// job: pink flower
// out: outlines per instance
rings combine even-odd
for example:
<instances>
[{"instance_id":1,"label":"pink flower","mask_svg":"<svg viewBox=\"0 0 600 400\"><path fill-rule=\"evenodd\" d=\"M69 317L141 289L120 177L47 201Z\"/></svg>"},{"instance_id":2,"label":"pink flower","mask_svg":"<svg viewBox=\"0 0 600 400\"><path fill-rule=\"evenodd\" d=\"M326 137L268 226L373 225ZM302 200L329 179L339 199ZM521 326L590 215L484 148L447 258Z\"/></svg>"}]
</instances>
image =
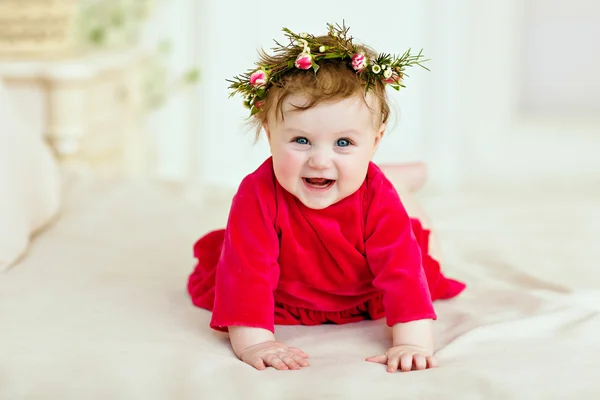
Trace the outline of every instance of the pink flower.
<instances>
[{"instance_id":1,"label":"pink flower","mask_svg":"<svg viewBox=\"0 0 600 400\"><path fill-rule=\"evenodd\" d=\"M258 108L259 109L263 107L264 103L264 101L263 100L259 100L254 103L254 107Z\"/></svg>"},{"instance_id":2,"label":"pink flower","mask_svg":"<svg viewBox=\"0 0 600 400\"><path fill-rule=\"evenodd\" d=\"M307 70L311 68L312 64L312 58L310 54L300 53L302 54L299 54L295 62L295 67L303 70Z\"/></svg>"},{"instance_id":3,"label":"pink flower","mask_svg":"<svg viewBox=\"0 0 600 400\"><path fill-rule=\"evenodd\" d=\"M364 54L358 53L357 53L352 56L352 66L354 70L359 72L363 70L367 65L367 61L368 61Z\"/></svg>"},{"instance_id":4,"label":"pink flower","mask_svg":"<svg viewBox=\"0 0 600 400\"><path fill-rule=\"evenodd\" d=\"M250 84L255 87L259 87L267 85L266 84L268 79L268 75L267 74L264 70L258 70L254 72L253 72L250 77Z\"/></svg>"},{"instance_id":5,"label":"pink flower","mask_svg":"<svg viewBox=\"0 0 600 400\"><path fill-rule=\"evenodd\" d=\"M385 83L392 84L399 82L401 80L402 76L395 71L394 71L390 77L384 80Z\"/></svg>"}]
</instances>

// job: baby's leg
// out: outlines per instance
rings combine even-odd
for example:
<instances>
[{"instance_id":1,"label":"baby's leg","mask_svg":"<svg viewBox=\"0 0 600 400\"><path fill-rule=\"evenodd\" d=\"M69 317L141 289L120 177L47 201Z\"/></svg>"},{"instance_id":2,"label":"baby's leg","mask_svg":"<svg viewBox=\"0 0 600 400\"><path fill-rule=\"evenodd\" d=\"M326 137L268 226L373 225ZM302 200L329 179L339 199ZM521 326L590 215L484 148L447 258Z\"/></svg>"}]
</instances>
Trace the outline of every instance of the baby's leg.
<instances>
[{"instance_id":1,"label":"baby's leg","mask_svg":"<svg viewBox=\"0 0 600 400\"><path fill-rule=\"evenodd\" d=\"M409 216L417 219L420 221L423 228L430 231L429 242L429 255L441 264L442 262L442 254L437 235L434 229L430 218L421 205L405 185L401 182L392 181Z\"/></svg>"},{"instance_id":2,"label":"baby's leg","mask_svg":"<svg viewBox=\"0 0 600 400\"><path fill-rule=\"evenodd\" d=\"M415 192L422 188L426 182L428 173L426 163L414 162L412 163L400 163L396 164L390 163L378 164L378 165L384 173L392 182L401 184L410 192Z\"/></svg>"}]
</instances>

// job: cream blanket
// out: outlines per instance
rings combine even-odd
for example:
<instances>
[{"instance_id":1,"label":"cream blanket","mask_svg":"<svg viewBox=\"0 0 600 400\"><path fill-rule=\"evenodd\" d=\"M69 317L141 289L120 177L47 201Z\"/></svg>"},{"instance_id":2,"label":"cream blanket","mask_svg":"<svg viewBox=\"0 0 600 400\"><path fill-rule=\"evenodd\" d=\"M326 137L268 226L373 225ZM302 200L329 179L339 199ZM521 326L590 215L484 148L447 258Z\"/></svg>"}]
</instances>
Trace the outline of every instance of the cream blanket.
<instances>
[{"instance_id":1,"label":"cream blanket","mask_svg":"<svg viewBox=\"0 0 600 400\"><path fill-rule=\"evenodd\" d=\"M277 327L278 338L309 353L312 366L300 371L256 371L234 358L225 335L208 329L209 312L192 307L185 291L186 279L193 266L192 243L201 233L224 225L229 200L202 201L183 187L159 183L133 182L81 184L67 192L63 214L58 222L35 240L27 256L0 277L0 399L172 399L469 399L600 399L599 367L600 337L600 251L595 242L600 236L600 193L567 194L520 193L501 196L481 193L429 196L423 199L438 226L446 253L448 274L469 283L468 291L455 300L437 303L439 318L436 326L438 369L417 372L388 374L383 366L365 362L364 358L384 350L389 342L389 333L381 320L342 326Z\"/></svg>"}]
</instances>

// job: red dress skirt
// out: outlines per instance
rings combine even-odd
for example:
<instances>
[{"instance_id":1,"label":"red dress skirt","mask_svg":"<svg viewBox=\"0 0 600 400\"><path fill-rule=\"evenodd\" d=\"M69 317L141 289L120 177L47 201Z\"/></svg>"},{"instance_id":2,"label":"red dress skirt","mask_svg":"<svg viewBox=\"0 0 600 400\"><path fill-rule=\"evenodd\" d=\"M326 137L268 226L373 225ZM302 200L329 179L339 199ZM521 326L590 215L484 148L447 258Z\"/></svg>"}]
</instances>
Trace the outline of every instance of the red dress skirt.
<instances>
[{"instance_id":1,"label":"red dress skirt","mask_svg":"<svg viewBox=\"0 0 600 400\"><path fill-rule=\"evenodd\" d=\"M201 238L194 244L194 255L197 260L197 264L188 281L188 291L196 306L212 311L214 302L216 267L220 256L225 230L214 230ZM275 302L275 310L274 321L276 325L317 325L330 323L341 324L356 322L367 319L378 319L384 317L384 310L381 295L343 311L322 311L300 308ZM429 288L433 301L440 299L448 299L456 296L462 292L466 287L464 283L445 277L441 272L439 263L429 255L429 242L430 230L424 229L418 219L411 219L412 228L421 249L422 261Z\"/></svg>"}]
</instances>

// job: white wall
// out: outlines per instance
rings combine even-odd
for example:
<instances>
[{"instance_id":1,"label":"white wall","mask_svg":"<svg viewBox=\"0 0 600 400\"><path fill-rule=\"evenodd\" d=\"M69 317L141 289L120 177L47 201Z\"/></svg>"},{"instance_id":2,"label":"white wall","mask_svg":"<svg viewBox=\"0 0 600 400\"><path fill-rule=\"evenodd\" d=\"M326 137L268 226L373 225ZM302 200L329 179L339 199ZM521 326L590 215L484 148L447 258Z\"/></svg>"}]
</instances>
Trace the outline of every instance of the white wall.
<instances>
[{"instance_id":1,"label":"white wall","mask_svg":"<svg viewBox=\"0 0 600 400\"><path fill-rule=\"evenodd\" d=\"M395 2L389 13L382 13L381 7L365 7L363 1L346 1L342 11L337 3L311 0L301 2L279 1L275 8L272 1L260 0L253 2L250 10L247 2L239 0L205 2L200 11L205 36L201 41L202 52L208 56L202 60L202 82L200 89L202 100L200 111L203 135L198 151L204 159L202 175L207 184L237 185L239 181L269 155L265 140L252 146L253 133L244 125L247 112L238 96L228 100L227 79L253 68L259 47L270 49L274 39L285 41L281 28L285 26L296 32L326 33L326 22L342 22L343 17L357 41L362 40L378 49L389 52L401 52L410 47L417 50L423 47L428 51L425 8L421 2L404 1ZM419 68L411 71L405 92L390 94L396 107L395 126L388 133L377 159L383 161L418 159L424 156L420 140L426 133L424 114L426 108L425 95L431 73Z\"/></svg>"},{"instance_id":2,"label":"white wall","mask_svg":"<svg viewBox=\"0 0 600 400\"><path fill-rule=\"evenodd\" d=\"M163 178L177 180L192 179L198 171L199 158L188 149L196 146L196 141L200 138L201 132L197 126L198 100L195 92L190 90L178 90L168 98L166 103L159 109L151 112L146 124L147 134L152 143L153 149L152 153L154 173ZM175 79L197 63L196 57L198 50L198 40L196 30L198 16L195 11L200 2L196 0L158 0L142 36L142 45L149 51L156 51L156 45L163 40L169 40L171 44L171 53L165 60L169 71L170 79Z\"/></svg>"},{"instance_id":3,"label":"white wall","mask_svg":"<svg viewBox=\"0 0 600 400\"><path fill-rule=\"evenodd\" d=\"M596 42L600 36L600 3L596 0L577 0L566 2L562 0L528 0L524 9L524 18L527 23L523 28L523 45L519 57L523 73L520 103L525 111L537 114L549 114L558 113L584 118L600 114L600 75L598 71L600 64L600 47Z\"/></svg>"},{"instance_id":4,"label":"white wall","mask_svg":"<svg viewBox=\"0 0 600 400\"><path fill-rule=\"evenodd\" d=\"M414 69L404 91L391 93L397 112L396 124L387 136L375 161L426 160L431 166L433 186L452 188L461 183L488 184L522 183L527 185L556 180L582 179L600 181L600 133L598 74L600 63L594 42L600 23L600 3L593 0L552 1L532 0L502 0L494 1L458 0L443 2L432 0L395 2L383 13L381 7L366 7L363 1L346 1L343 10L329 2L310 0L301 3L288 1L271 2L256 0L251 6L240 0L218 1L173 0L158 17L168 34L176 38L176 50L181 56L173 66L180 69L194 62L200 64L202 80L195 94L182 94L155 118L152 125L158 132L160 153L158 174L177 179L191 177L206 184L234 187L269 154L264 140L252 146L252 134L243 124L248 113L237 96L229 100L226 79L252 68L258 47L269 49L274 38L282 40L281 26L286 26L295 31L325 32L325 23L346 20L354 36L383 51L392 52L424 48L432 72Z\"/></svg>"},{"instance_id":5,"label":"white wall","mask_svg":"<svg viewBox=\"0 0 600 400\"><path fill-rule=\"evenodd\" d=\"M600 180L600 115L582 111L593 105L587 95L589 86L596 78L586 74L589 66L577 65L578 53L585 53L581 58L595 64L592 68L597 71L600 67L600 60L589 57L588 53L597 55L597 47L586 33L586 22L592 14L600 25L600 3L583 0L573 0L560 6L557 13L547 13L550 2L531 0L505 0L490 2L470 2L462 21L470 33L466 41L470 55L461 62L463 74L469 76L470 84L464 86L457 97L462 110L469 111L465 115L464 136L460 137L465 180L481 185L518 184L527 187L546 185L565 187L573 185L598 184ZM555 90L557 80L586 82L578 88L569 86L570 95L579 99L580 105L569 110L562 106L568 93ZM552 62L540 63L539 59L522 56L529 51L535 53L547 48L549 40L553 45ZM556 33L556 22L553 29L544 28L553 19L561 21L560 35ZM547 104L534 112L526 105L526 101ZM535 81L542 83L537 90L523 96ZM554 34L547 37L539 36L538 31ZM563 70L569 70L571 77L563 78ZM566 36L560 41L555 41L558 35ZM555 79L548 79L553 72Z\"/></svg>"}]
</instances>

